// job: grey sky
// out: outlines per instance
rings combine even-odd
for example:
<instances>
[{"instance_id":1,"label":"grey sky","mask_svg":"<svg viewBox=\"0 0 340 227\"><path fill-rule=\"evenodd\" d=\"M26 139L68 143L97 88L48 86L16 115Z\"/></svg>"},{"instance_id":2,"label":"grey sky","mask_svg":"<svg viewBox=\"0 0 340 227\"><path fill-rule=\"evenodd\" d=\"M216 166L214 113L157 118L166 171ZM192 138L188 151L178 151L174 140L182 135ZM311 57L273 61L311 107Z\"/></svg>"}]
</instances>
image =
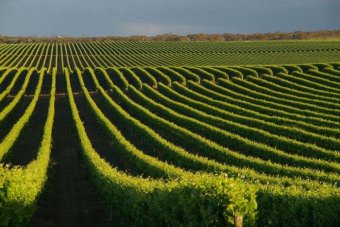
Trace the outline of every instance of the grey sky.
<instances>
[{"instance_id":1,"label":"grey sky","mask_svg":"<svg viewBox=\"0 0 340 227\"><path fill-rule=\"evenodd\" d=\"M30 35L45 36L56 35L79 36L97 36L142 34L151 35L167 33L183 34L198 33L241 33L272 32L281 31L286 32L300 30L307 31L325 29L340 29L340 0L334 0L201 0L0 0L0 35Z\"/></svg>"}]
</instances>

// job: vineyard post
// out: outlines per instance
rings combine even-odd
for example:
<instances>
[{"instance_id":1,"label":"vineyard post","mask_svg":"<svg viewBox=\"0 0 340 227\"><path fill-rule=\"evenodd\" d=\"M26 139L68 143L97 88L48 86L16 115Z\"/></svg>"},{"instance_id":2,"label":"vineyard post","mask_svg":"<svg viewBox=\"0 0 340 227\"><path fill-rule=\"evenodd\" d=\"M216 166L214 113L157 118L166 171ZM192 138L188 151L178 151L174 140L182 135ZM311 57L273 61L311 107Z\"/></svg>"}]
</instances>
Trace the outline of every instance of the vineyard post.
<instances>
[{"instance_id":1,"label":"vineyard post","mask_svg":"<svg viewBox=\"0 0 340 227\"><path fill-rule=\"evenodd\" d=\"M235 216L234 219L234 223L235 227L242 227L243 225L243 217L241 216Z\"/></svg>"}]
</instances>

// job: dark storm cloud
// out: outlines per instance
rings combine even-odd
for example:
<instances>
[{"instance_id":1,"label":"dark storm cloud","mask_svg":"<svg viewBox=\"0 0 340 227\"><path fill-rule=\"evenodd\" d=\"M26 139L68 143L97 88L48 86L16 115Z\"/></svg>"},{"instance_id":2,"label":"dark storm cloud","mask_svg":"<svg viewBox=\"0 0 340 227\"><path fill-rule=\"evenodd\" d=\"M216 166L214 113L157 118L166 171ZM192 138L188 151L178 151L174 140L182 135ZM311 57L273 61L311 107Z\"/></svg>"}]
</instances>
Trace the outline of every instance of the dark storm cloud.
<instances>
[{"instance_id":1,"label":"dark storm cloud","mask_svg":"<svg viewBox=\"0 0 340 227\"><path fill-rule=\"evenodd\" d=\"M332 29L340 29L340 1L336 0L218 0L166 0L73 0L0 0L0 34L7 35L53 35L92 36L115 35L145 34L150 35L172 32L181 34L196 33L244 33L307 30Z\"/></svg>"}]
</instances>

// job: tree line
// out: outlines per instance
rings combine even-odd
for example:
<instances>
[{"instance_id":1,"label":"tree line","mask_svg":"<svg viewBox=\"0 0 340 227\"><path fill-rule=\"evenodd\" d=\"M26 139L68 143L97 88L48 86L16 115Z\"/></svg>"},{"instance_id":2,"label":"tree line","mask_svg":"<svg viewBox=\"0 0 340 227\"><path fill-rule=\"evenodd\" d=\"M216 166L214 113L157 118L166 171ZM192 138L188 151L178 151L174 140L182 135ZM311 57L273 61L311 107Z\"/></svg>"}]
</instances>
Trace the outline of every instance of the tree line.
<instances>
[{"instance_id":1,"label":"tree line","mask_svg":"<svg viewBox=\"0 0 340 227\"><path fill-rule=\"evenodd\" d=\"M233 34L229 33L219 34L203 34L205 33L182 35L172 34L170 33L153 36L140 35L122 36L91 37L79 37L57 36L43 37L33 36L29 36L21 37L0 35L0 43L26 43L49 42L80 42L103 41L222 41L245 41L268 40L299 40L322 39L340 39L340 30L322 30L320 31L312 31L310 32L298 31L286 33L282 32L266 33L240 34Z\"/></svg>"}]
</instances>

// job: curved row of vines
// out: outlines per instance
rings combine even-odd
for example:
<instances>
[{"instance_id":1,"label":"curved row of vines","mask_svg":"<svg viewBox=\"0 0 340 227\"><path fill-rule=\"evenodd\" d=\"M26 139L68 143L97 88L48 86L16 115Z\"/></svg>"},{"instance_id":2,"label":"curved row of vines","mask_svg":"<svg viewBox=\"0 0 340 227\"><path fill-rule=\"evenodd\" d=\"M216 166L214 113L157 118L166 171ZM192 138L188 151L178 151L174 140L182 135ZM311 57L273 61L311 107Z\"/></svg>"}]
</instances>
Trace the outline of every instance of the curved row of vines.
<instances>
[{"instance_id":1,"label":"curved row of vines","mask_svg":"<svg viewBox=\"0 0 340 227\"><path fill-rule=\"evenodd\" d=\"M26 108L11 127L7 126L9 132L0 139L0 225L19 224L28 220L34 211L34 206L46 180L51 148L51 138L54 119L57 77L65 77L65 90L84 159L93 180L111 212L121 219L121 225L159 225L222 226L236 224L243 220L246 224L264 226L335 226L340 224L339 213L340 192L338 185L340 178L340 74L339 63L247 66L161 66L109 67L101 62L87 62L81 67L70 67L67 58L62 64L62 73L57 76L58 68L31 68L38 60L31 60L27 68L15 66L20 64L0 68L0 86L5 85L0 91L0 127L5 123L28 96L24 94L33 82L34 88ZM48 101L47 112L39 149L25 165L12 165L10 152L38 107L39 100L43 99L42 90L47 90ZM100 134L109 146L99 146L95 134ZM44 62L53 59L45 57ZM42 48L34 45L29 48ZM0 45L0 51L6 48ZM102 67L84 67L89 65Z\"/></svg>"}]
</instances>

